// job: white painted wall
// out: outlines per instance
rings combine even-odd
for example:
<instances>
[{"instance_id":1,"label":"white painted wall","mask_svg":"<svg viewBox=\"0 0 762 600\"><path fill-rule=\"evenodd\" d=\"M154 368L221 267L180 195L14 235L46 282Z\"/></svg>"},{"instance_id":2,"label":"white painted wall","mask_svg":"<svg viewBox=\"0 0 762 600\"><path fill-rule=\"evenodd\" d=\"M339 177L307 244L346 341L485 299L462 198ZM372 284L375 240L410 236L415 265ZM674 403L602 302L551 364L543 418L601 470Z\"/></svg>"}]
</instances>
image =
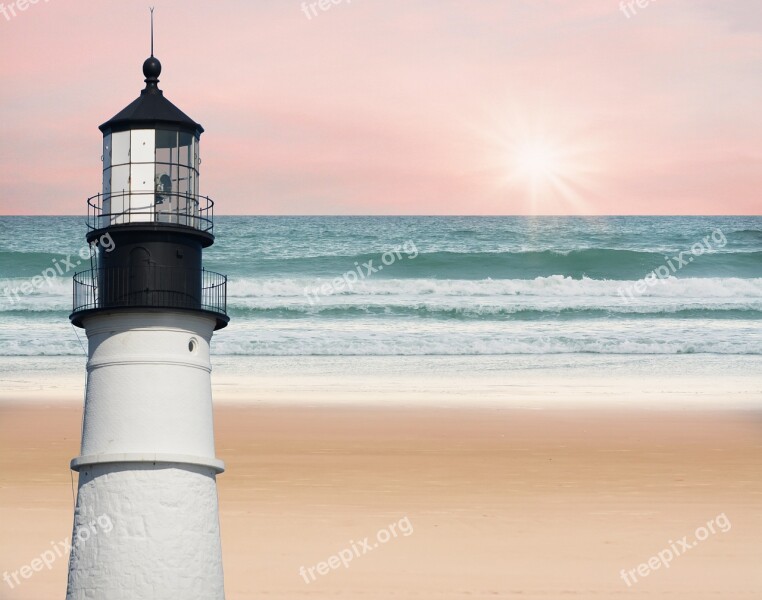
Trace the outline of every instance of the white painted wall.
<instances>
[{"instance_id":1,"label":"white painted wall","mask_svg":"<svg viewBox=\"0 0 762 600\"><path fill-rule=\"evenodd\" d=\"M88 378L81 456L137 452L166 452L214 459L213 419L210 374L209 342L215 325L214 319L195 315L162 311L153 313L97 315L84 321L89 343ZM187 345L195 339L196 349L192 353Z\"/></svg>"},{"instance_id":2,"label":"white painted wall","mask_svg":"<svg viewBox=\"0 0 762 600\"><path fill-rule=\"evenodd\" d=\"M113 463L81 468L66 600L223 600L224 595L215 472L213 468L165 463ZM81 532L90 529L89 535Z\"/></svg>"},{"instance_id":3,"label":"white painted wall","mask_svg":"<svg viewBox=\"0 0 762 600\"><path fill-rule=\"evenodd\" d=\"M163 311L101 313L83 320L89 342L88 378L80 456L72 460L72 468L80 472L73 541L79 529L100 517L112 521L113 531L96 533L72 549L67 600L101 599L117 600L224 599L215 475L223 470L223 463L215 458L210 374L209 345L216 319L195 314Z\"/></svg>"}]
</instances>

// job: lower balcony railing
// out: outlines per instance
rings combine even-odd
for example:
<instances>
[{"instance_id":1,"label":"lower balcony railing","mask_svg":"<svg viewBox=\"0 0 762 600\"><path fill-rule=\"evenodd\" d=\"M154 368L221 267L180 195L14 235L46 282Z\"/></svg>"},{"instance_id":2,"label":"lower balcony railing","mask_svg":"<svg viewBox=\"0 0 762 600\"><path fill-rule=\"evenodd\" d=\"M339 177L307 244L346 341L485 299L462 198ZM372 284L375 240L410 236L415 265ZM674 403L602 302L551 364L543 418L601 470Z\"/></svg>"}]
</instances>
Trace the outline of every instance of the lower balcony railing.
<instances>
[{"instance_id":1,"label":"lower balcony railing","mask_svg":"<svg viewBox=\"0 0 762 600\"><path fill-rule=\"evenodd\" d=\"M203 310L226 315L227 279L225 275L206 270L188 269L179 267L141 266L137 268L112 267L108 268L96 268L74 274L73 313L90 310L127 307L172 308Z\"/></svg>"}]
</instances>

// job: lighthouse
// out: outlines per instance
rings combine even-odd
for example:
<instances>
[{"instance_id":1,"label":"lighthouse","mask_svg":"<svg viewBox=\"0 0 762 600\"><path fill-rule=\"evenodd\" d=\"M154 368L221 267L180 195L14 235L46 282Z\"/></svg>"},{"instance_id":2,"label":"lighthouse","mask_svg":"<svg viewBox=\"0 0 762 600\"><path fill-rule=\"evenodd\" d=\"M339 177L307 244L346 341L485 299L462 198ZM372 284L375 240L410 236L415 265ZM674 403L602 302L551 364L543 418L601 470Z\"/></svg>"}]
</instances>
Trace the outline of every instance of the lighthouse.
<instances>
[{"instance_id":1,"label":"lighthouse","mask_svg":"<svg viewBox=\"0 0 762 600\"><path fill-rule=\"evenodd\" d=\"M214 331L227 326L225 276L203 269L202 252L214 243L213 201L199 194L199 143L203 128L170 102L158 87L162 66L152 51L143 65L145 87L136 100L99 127L103 135L103 176L101 192L88 199L87 241L95 250L88 269L75 275L72 324L85 330L88 341L87 379L80 453L70 464L79 475L66 600L211 600L224 598L216 477L225 467L215 455L211 386L210 341ZM98 530L98 522L113 523L108 532ZM110 244L99 243L106 235Z\"/></svg>"}]
</instances>

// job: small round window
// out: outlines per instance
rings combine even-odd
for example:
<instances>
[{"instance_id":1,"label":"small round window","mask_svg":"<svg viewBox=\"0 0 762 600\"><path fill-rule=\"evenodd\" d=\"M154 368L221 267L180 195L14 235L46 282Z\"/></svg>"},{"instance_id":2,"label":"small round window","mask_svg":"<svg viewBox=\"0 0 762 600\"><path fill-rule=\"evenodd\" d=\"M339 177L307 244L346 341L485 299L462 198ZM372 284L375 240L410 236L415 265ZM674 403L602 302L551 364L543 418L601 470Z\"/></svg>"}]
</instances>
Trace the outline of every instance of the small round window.
<instances>
[{"instance_id":1,"label":"small round window","mask_svg":"<svg viewBox=\"0 0 762 600\"><path fill-rule=\"evenodd\" d=\"M198 342L195 338L191 338L188 343L188 351L195 354L197 352L198 348Z\"/></svg>"}]
</instances>

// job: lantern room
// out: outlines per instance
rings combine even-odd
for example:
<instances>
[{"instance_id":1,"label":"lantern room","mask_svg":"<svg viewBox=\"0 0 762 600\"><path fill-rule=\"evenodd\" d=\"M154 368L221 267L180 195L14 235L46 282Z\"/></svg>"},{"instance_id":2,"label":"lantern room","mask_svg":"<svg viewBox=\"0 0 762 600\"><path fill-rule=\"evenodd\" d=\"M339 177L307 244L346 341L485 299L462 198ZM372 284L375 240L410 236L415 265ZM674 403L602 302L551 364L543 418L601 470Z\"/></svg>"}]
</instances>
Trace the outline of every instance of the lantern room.
<instances>
[{"instance_id":1,"label":"lantern room","mask_svg":"<svg viewBox=\"0 0 762 600\"><path fill-rule=\"evenodd\" d=\"M103 170L102 191L91 204L97 214L95 228L101 229L116 225L151 222L185 226L205 230L209 224L206 213L210 210L210 201L199 196L199 141L203 128L165 98L158 86L161 64L155 57L150 57L143 65L146 86L137 99L99 128L103 134Z\"/></svg>"}]
</instances>

